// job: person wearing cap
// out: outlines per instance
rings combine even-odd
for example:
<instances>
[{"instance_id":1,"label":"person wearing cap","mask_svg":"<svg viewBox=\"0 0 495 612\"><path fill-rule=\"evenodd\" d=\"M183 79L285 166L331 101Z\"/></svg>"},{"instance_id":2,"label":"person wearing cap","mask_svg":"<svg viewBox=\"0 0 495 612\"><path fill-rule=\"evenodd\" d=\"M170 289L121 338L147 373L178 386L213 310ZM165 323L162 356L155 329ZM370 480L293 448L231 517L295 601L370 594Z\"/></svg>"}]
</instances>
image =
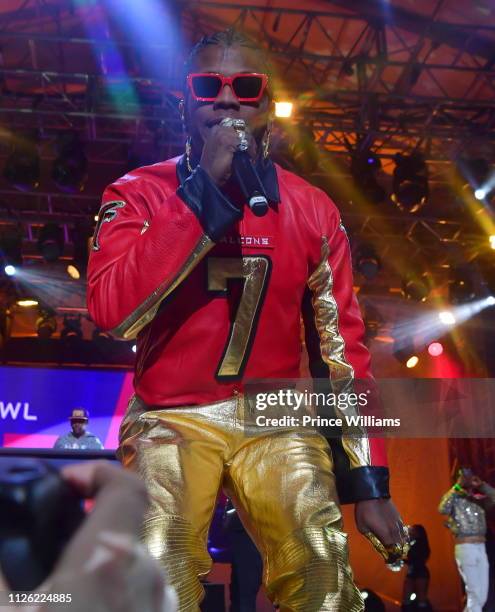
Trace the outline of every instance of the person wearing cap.
<instances>
[{"instance_id":1,"label":"person wearing cap","mask_svg":"<svg viewBox=\"0 0 495 612\"><path fill-rule=\"evenodd\" d=\"M71 431L57 439L54 446L55 449L72 449L95 450L101 450L104 448L100 440L86 429L89 420L87 411L81 408L74 408L69 419L71 426Z\"/></svg>"}]
</instances>

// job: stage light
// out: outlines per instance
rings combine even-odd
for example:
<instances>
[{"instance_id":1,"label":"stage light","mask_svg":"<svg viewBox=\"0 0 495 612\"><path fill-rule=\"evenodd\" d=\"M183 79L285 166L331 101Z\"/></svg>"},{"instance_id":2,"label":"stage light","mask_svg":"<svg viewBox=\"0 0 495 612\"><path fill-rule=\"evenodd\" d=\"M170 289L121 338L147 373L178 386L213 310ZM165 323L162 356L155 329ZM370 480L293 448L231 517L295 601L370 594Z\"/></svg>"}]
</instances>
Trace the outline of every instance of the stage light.
<instances>
[{"instance_id":1,"label":"stage light","mask_svg":"<svg viewBox=\"0 0 495 612\"><path fill-rule=\"evenodd\" d=\"M371 280L376 277L381 268L381 262L374 248L370 245L365 244L358 247L355 254L356 268L367 280Z\"/></svg>"},{"instance_id":2,"label":"stage light","mask_svg":"<svg viewBox=\"0 0 495 612\"><path fill-rule=\"evenodd\" d=\"M405 361L414 354L418 354L409 346L413 340L417 351L425 349L431 344L452 331L452 326L462 324L490 306L490 302L495 305L493 293L472 302L456 306L449 310L429 310L408 318L395 325L391 334L396 343L393 347L401 349L406 347ZM401 354L396 355L399 359Z\"/></svg>"},{"instance_id":3,"label":"stage light","mask_svg":"<svg viewBox=\"0 0 495 612\"><path fill-rule=\"evenodd\" d=\"M385 606L383 602L379 596L373 591L369 589L361 589L361 595L364 601L365 606L364 608L365 612L385 612Z\"/></svg>"},{"instance_id":4,"label":"stage light","mask_svg":"<svg viewBox=\"0 0 495 612\"><path fill-rule=\"evenodd\" d=\"M419 362L419 358L415 355L413 355L407 360L406 365L407 368L410 369L414 368Z\"/></svg>"},{"instance_id":5,"label":"stage light","mask_svg":"<svg viewBox=\"0 0 495 612\"><path fill-rule=\"evenodd\" d=\"M3 263L4 271L7 276L14 276L22 264L22 231L18 225L9 225L7 226L3 226L0 231L0 261Z\"/></svg>"},{"instance_id":6,"label":"stage light","mask_svg":"<svg viewBox=\"0 0 495 612\"><path fill-rule=\"evenodd\" d=\"M365 338L368 340L375 338L378 334L381 328L384 323L384 320L378 309L366 301L362 303L362 310L363 318L365 326Z\"/></svg>"},{"instance_id":7,"label":"stage light","mask_svg":"<svg viewBox=\"0 0 495 612\"><path fill-rule=\"evenodd\" d=\"M11 284L8 290L9 293L8 298L9 301L22 308L30 308L39 305L39 300L38 293L33 293L29 288L17 286L16 281L7 281L11 283Z\"/></svg>"},{"instance_id":8,"label":"stage light","mask_svg":"<svg viewBox=\"0 0 495 612\"><path fill-rule=\"evenodd\" d=\"M106 354L110 355L115 352L115 347L116 343L109 332L103 331L95 327L92 334L92 340L96 347L102 354Z\"/></svg>"},{"instance_id":9,"label":"stage light","mask_svg":"<svg viewBox=\"0 0 495 612\"><path fill-rule=\"evenodd\" d=\"M414 367L417 363L414 358L415 358L419 361L414 347L411 342L407 339L399 340L395 337L393 345L393 354L396 359L402 364L409 368ZM414 365L407 366L408 362Z\"/></svg>"},{"instance_id":10,"label":"stage light","mask_svg":"<svg viewBox=\"0 0 495 612\"><path fill-rule=\"evenodd\" d=\"M495 250L495 234L489 236L489 240L490 248Z\"/></svg>"},{"instance_id":11,"label":"stage light","mask_svg":"<svg viewBox=\"0 0 495 612\"><path fill-rule=\"evenodd\" d=\"M351 158L351 174L354 180L366 199L376 204L383 202L386 197L386 192L376 179L376 173L381 169L381 161L374 153L368 150L354 152Z\"/></svg>"},{"instance_id":12,"label":"stage light","mask_svg":"<svg viewBox=\"0 0 495 612\"><path fill-rule=\"evenodd\" d=\"M437 342L432 342L428 347L428 354L434 357L440 356L443 352L443 347L441 343Z\"/></svg>"},{"instance_id":13,"label":"stage light","mask_svg":"<svg viewBox=\"0 0 495 612\"><path fill-rule=\"evenodd\" d=\"M65 315L63 321L63 326L61 334L61 338L69 340L82 340L81 315Z\"/></svg>"},{"instance_id":14,"label":"stage light","mask_svg":"<svg viewBox=\"0 0 495 612\"><path fill-rule=\"evenodd\" d=\"M411 213L415 213L419 210L426 204L429 192L428 185L428 173L427 166L422 155L417 152L407 156L398 153L395 157L396 166L393 175L393 190L392 199L401 210Z\"/></svg>"},{"instance_id":15,"label":"stage light","mask_svg":"<svg viewBox=\"0 0 495 612\"><path fill-rule=\"evenodd\" d=\"M64 237L62 228L56 224L50 223L42 226L38 236L37 245L38 250L46 262L54 262L62 255L64 244Z\"/></svg>"},{"instance_id":16,"label":"stage light","mask_svg":"<svg viewBox=\"0 0 495 612\"><path fill-rule=\"evenodd\" d=\"M57 328L57 324L54 310L48 309L40 308L39 316L36 322L37 332L38 336L43 339L47 339L51 337L55 332Z\"/></svg>"},{"instance_id":17,"label":"stage light","mask_svg":"<svg viewBox=\"0 0 495 612\"><path fill-rule=\"evenodd\" d=\"M39 302L36 299L32 298L22 298L16 300L16 304L21 307L26 308L32 307L34 306L38 306Z\"/></svg>"},{"instance_id":18,"label":"stage light","mask_svg":"<svg viewBox=\"0 0 495 612\"><path fill-rule=\"evenodd\" d=\"M462 186L466 189L473 190L473 194L476 199L482 201L492 193L494 185L493 174L489 163L484 158L465 158L459 160L459 168L467 182Z\"/></svg>"},{"instance_id":19,"label":"stage light","mask_svg":"<svg viewBox=\"0 0 495 612\"><path fill-rule=\"evenodd\" d=\"M293 103L286 101L275 102L275 116L281 118L287 118L291 117L293 110Z\"/></svg>"},{"instance_id":20,"label":"stage light","mask_svg":"<svg viewBox=\"0 0 495 612\"><path fill-rule=\"evenodd\" d=\"M495 296L489 296L487 299L487 306L491 306L495 305Z\"/></svg>"},{"instance_id":21,"label":"stage light","mask_svg":"<svg viewBox=\"0 0 495 612\"><path fill-rule=\"evenodd\" d=\"M79 280L81 276L79 271L75 265L69 264L66 269L68 274L71 278L75 280Z\"/></svg>"},{"instance_id":22,"label":"stage light","mask_svg":"<svg viewBox=\"0 0 495 612\"><path fill-rule=\"evenodd\" d=\"M67 132L59 136L55 144L57 156L53 163L52 172L52 178L60 190L71 193L79 192L83 190L87 176L87 167L88 163L83 146L76 132Z\"/></svg>"},{"instance_id":23,"label":"stage light","mask_svg":"<svg viewBox=\"0 0 495 612\"><path fill-rule=\"evenodd\" d=\"M36 142L38 136L34 133L27 133L27 134L16 136L12 138L11 152L5 163L4 170L4 178L16 188L22 191L29 191L38 187L40 176L40 160Z\"/></svg>"},{"instance_id":24,"label":"stage light","mask_svg":"<svg viewBox=\"0 0 495 612\"><path fill-rule=\"evenodd\" d=\"M401 284L402 295L407 299L422 302L426 300L429 294L429 287L424 278L419 278L413 275L406 275Z\"/></svg>"},{"instance_id":25,"label":"stage light","mask_svg":"<svg viewBox=\"0 0 495 612\"><path fill-rule=\"evenodd\" d=\"M109 332L105 332L97 328L95 328L93 332L92 337L93 341L98 342L103 342L112 341L113 343L113 338Z\"/></svg>"},{"instance_id":26,"label":"stage light","mask_svg":"<svg viewBox=\"0 0 495 612\"><path fill-rule=\"evenodd\" d=\"M137 351L137 346L135 343L132 347L132 350L135 354Z\"/></svg>"},{"instance_id":27,"label":"stage light","mask_svg":"<svg viewBox=\"0 0 495 612\"><path fill-rule=\"evenodd\" d=\"M89 255L89 242L93 231L89 225L82 224L78 224L73 229L71 233L72 241L74 245L73 258L72 260L66 269L69 276L74 280L78 280L86 274Z\"/></svg>"},{"instance_id":28,"label":"stage light","mask_svg":"<svg viewBox=\"0 0 495 612\"><path fill-rule=\"evenodd\" d=\"M338 76L339 80L342 76L352 77L355 73L356 72L353 65L353 59L348 57L344 58L339 71Z\"/></svg>"},{"instance_id":29,"label":"stage light","mask_svg":"<svg viewBox=\"0 0 495 612\"><path fill-rule=\"evenodd\" d=\"M439 319L441 323L448 326L453 325L456 323L456 318L452 311L446 311L448 310L444 311L440 311L438 314Z\"/></svg>"},{"instance_id":30,"label":"stage light","mask_svg":"<svg viewBox=\"0 0 495 612\"><path fill-rule=\"evenodd\" d=\"M411 602L412 601L415 601L417 597L416 594L417 593L411 593L409 598Z\"/></svg>"},{"instance_id":31,"label":"stage light","mask_svg":"<svg viewBox=\"0 0 495 612\"><path fill-rule=\"evenodd\" d=\"M470 302L476 298L477 290L477 285L479 285L480 277L479 271L475 265L465 264L451 269L449 280L449 294L451 303L456 304L460 304Z\"/></svg>"}]
</instances>

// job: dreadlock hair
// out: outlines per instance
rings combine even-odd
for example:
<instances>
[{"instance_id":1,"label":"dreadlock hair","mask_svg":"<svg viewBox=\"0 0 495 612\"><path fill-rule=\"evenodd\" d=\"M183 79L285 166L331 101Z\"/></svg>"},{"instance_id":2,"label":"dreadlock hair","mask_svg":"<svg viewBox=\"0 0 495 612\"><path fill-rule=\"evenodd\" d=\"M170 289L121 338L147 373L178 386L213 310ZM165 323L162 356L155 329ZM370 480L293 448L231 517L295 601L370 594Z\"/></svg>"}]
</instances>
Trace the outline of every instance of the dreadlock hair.
<instances>
[{"instance_id":1,"label":"dreadlock hair","mask_svg":"<svg viewBox=\"0 0 495 612\"><path fill-rule=\"evenodd\" d=\"M253 40L234 28L229 28L225 30L216 32L208 36L204 36L192 49L184 65L184 86L185 80L188 74L193 71L196 58L201 51L208 46L213 45L221 46L227 48L237 46L247 48L256 53L259 59L260 65L266 74L270 75L270 68L268 60L262 48Z\"/></svg>"}]
</instances>

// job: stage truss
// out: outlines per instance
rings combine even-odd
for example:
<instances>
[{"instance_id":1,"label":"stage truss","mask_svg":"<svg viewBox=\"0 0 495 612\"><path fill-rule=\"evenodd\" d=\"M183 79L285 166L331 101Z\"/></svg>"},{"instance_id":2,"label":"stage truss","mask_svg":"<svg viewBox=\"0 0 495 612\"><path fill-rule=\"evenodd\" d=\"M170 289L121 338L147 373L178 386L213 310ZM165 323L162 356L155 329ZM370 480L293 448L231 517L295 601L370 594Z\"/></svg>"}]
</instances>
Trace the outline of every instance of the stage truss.
<instances>
[{"instance_id":1,"label":"stage truss","mask_svg":"<svg viewBox=\"0 0 495 612\"><path fill-rule=\"evenodd\" d=\"M201 1L166 3L187 46L202 35L233 24L256 36L272 55L279 91L296 101L296 112L289 125L279 124L278 131L310 133L328 162L314 169L314 179L333 172L337 182L351 182L347 169L350 150L359 145L369 147L382 159L384 184L388 184L395 154L421 150L429 164L431 203L416 216L399 212L390 201L379 207L357 205L352 199L336 198L354 239L374 243L385 264L400 253L419 267L426 266L444 283L450 264L489 256L480 216L492 214L471 201L469 205L452 189L455 163L462 153L493 160L495 139L495 22L481 13L456 17L453 0L438 0L434 5L419 3L417 13L409 12L401 2L382 3L369 0L308 2L308 11L285 6ZM29 0L0 13L1 144L0 159L2 166L9 152L9 135L35 130L39 137L43 176L40 187L20 193L0 179L0 223L20 223L25 229L25 254L36 258L35 242L39 226L49 221L63 224L70 254L72 227L95 216L103 186L123 173L129 150L150 152L157 161L181 152L183 136L176 103L181 94L182 51L161 42L149 44L161 61L152 66L143 61L142 50L110 24L107 36L94 37L90 26L103 20L102 7L96 2L75 10L71 3ZM70 195L59 192L49 177L55 137L65 130L77 131L86 144L91 176L84 192ZM127 68L125 76L103 75L102 56L117 48ZM386 284L398 286L401 273L389 266Z\"/></svg>"}]
</instances>

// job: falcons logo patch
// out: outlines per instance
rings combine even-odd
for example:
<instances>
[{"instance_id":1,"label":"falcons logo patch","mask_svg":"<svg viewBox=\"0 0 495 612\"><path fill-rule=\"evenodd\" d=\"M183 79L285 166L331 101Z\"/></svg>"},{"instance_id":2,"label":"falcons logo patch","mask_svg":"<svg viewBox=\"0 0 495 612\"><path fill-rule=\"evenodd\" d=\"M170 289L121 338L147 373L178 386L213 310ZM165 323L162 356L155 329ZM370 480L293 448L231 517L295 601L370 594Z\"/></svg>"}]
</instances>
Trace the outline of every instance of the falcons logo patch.
<instances>
[{"instance_id":1,"label":"falcons logo patch","mask_svg":"<svg viewBox=\"0 0 495 612\"><path fill-rule=\"evenodd\" d=\"M92 251L99 251L101 247L99 243L99 234L104 223L108 223L114 220L118 214L118 210L127 204L123 201L111 201L102 205L99 212L97 224L94 233L92 241Z\"/></svg>"}]
</instances>

